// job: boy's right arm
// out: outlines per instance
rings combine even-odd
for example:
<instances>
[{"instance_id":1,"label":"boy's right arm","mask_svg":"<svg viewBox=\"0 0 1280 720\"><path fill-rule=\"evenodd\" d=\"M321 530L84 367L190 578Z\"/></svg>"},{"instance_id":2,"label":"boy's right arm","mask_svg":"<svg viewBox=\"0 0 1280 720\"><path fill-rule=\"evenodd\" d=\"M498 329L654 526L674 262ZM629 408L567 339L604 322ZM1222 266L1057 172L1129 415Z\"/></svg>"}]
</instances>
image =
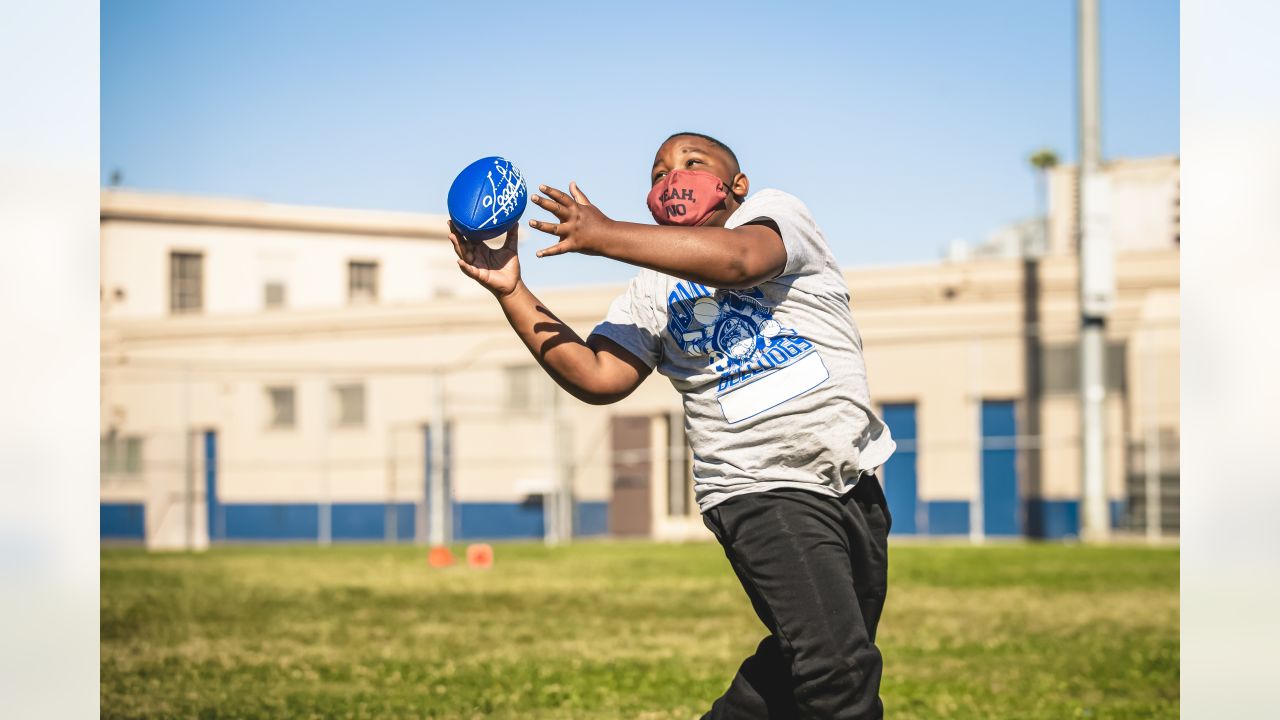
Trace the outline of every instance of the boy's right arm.
<instances>
[{"instance_id":1,"label":"boy's right arm","mask_svg":"<svg viewBox=\"0 0 1280 720\"><path fill-rule=\"evenodd\" d=\"M450 239L457 254L460 269L495 295L512 327L534 357L553 379L568 392L584 402L600 405L615 402L626 397L650 374L651 368L615 342L600 335L593 335L585 342L569 326L558 319L524 284L520 277L517 249L518 224L508 234L502 248L493 249L484 244L460 240L451 225Z\"/></svg>"}]
</instances>

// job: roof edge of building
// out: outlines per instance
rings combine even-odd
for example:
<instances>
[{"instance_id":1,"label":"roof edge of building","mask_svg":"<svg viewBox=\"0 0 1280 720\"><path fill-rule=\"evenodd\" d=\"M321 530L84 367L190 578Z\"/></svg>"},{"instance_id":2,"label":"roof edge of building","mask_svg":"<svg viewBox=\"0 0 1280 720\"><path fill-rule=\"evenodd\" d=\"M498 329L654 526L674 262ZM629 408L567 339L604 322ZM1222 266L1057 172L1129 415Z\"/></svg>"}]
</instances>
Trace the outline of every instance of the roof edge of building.
<instances>
[{"instance_id":1,"label":"roof edge of building","mask_svg":"<svg viewBox=\"0 0 1280 720\"><path fill-rule=\"evenodd\" d=\"M355 235L440 239L447 238L447 218L443 215L394 211L339 208L277 203L251 199L177 194L103 188L100 195L100 221L147 222L321 232Z\"/></svg>"}]
</instances>

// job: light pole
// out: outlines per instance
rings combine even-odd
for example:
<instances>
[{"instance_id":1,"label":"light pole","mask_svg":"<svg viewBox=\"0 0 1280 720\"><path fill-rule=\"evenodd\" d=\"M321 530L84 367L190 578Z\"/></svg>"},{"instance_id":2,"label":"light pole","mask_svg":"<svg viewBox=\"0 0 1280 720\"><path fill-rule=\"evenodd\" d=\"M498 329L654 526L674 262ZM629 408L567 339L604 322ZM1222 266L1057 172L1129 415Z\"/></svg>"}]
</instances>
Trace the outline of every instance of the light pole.
<instances>
[{"instance_id":1,"label":"light pole","mask_svg":"<svg viewBox=\"0 0 1280 720\"><path fill-rule=\"evenodd\" d=\"M1104 430L1105 370L1104 358L1106 317L1114 298L1114 269L1107 229L1108 185L1101 169L1098 37L1098 0L1078 0L1079 148L1079 175L1077 213L1080 322L1079 364L1080 382L1082 505L1082 539L1089 541L1105 540L1110 535L1105 476L1105 434Z\"/></svg>"}]
</instances>

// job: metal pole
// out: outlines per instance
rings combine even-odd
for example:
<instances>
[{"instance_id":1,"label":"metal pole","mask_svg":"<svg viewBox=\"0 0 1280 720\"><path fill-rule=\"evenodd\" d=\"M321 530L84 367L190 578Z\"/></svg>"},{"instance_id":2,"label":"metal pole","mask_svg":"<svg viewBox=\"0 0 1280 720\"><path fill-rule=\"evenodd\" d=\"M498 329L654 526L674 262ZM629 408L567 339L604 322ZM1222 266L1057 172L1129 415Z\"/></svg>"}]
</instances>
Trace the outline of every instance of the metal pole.
<instances>
[{"instance_id":1,"label":"metal pole","mask_svg":"<svg viewBox=\"0 0 1280 720\"><path fill-rule=\"evenodd\" d=\"M561 514L559 527L563 544L572 543L574 532L574 511L575 501L573 483L573 466L572 437L564 410L564 393L558 386L551 389L559 399L557 403L557 425L559 456L559 489Z\"/></svg>"},{"instance_id":2,"label":"metal pole","mask_svg":"<svg viewBox=\"0 0 1280 720\"><path fill-rule=\"evenodd\" d=\"M560 536L559 527L560 518L559 497L561 490L559 474L560 462L558 422L559 414L558 407L559 399L553 388L548 407L548 426L552 451L552 479L549 490L544 494L542 507L544 530L544 544L548 547L558 545Z\"/></svg>"},{"instance_id":3,"label":"metal pole","mask_svg":"<svg viewBox=\"0 0 1280 720\"><path fill-rule=\"evenodd\" d=\"M1079 349L1081 437L1082 505L1082 540L1106 540L1110 527L1105 479L1104 424L1105 374L1105 314L1110 295L1099 262L1105 263L1104 255L1110 253L1098 224L1101 196L1094 190L1101 185L1096 180L1101 174L1098 37L1098 0L1079 0L1078 37L1079 91L1079 165L1077 219L1081 324Z\"/></svg>"},{"instance_id":4,"label":"metal pole","mask_svg":"<svg viewBox=\"0 0 1280 720\"><path fill-rule=\"evenodd\" d=\"M544 504L544 539L548 545L564 544L570 541L572 533L572 502L571 475L569 467L568 435L565 429L561 392L558 387L553 387L551 391L550 410L551 439L553 452L553 491Z\"/></svg>"},{"instance_id":5,"label":"metal pole","mask_svg":"<svg viewBox=\"0 0 1280 720\"><path fill-rule=\"evenodd\" d=\"M444 483L444 473L445 409L445 385L443 372L437 371L433 376L433 393L430 452L431 460L429 509L430 513L429 534L429 544L434 547L446 545L449 541L446 531L446 504L448 500Z\"/></svg>"},{"instance_id":6,"label":"metal pole","mask_svg":"<svg viewBox=\"0 0 1280 720\"><path fill-rule=\"evenodd\" d=\"M976 473L974 492L974 500L970 506L970 541L979 545L985 541L984 500L983 473L983 454L985 441L982 424L982 350L980 341L974 341L970 343L971 366L971 395L974 406L975 469Z\"/></svg>"},{"instance_id":7,"label":"metal pole","mask_svg":"<svg viewBox=\"0 0 1280 720\"><path fill-rule=\"evenodd\" d=\"M331 493L329 473L329 425L332 420L329 405L329 396L331 385L328 378L323 378L321 390L321 440L320 503L318 509L318 543L323 546L329 546L332 540L331 519Z\"/></svg>"},{"instance_id":8,"label":"metal pole","mask_svg":"<svg viewBox=\"0 0 1280 720\"><path fill-rule=\"evenodd\" d=\"M1086 321L1081 334L1080 362L1081 367L1082 461L1083 520L1082 538L1086 540L1105 540L1109 535L1109 524L1105 478L1104 433L1104 342L1102 322L1091 323Z\"/></svg>"},{"instance_id":9,"label":"metal pole","mask_svg":"<svg viewBox=\"0 0 1280 720\"><path fill-rule=\"evenodd\" d=\"M428 540L427 536L429 520L428 512L430 488L434 473L432 447L434 439L431 425L427 424L422 428L422 435L421 439L424 459L424 473L420 487L420 492L416 493L414 524L414 543L419 546L426 545Z\"/></svg>"},{"instance_id":10,"label":"metal pole","mask_svg":"<svg viewBox=\"0 0 1280 720\"><path fill-rule=\"evenodd\" d=\"M384 527L384 540L389 543L394 543L398 538L398 523L396 497L396 477L397 469L396 464L395 427L393 423L388 423L387 431L386 486L386 501Z\"/></svg>"},{"instance_id":11,"label":"metal pole","mask_svg":"<svg viewBox=\"0 0 1280 720\"><path fill-rule=\"evenodd\" d=\"M1156 354L1154 350L1149 350L1147 354L1147 365L1145 369L1148 375L1146 391L1148 398L1146 410L1146 437L1144 443L1145 484L1146 506L1146 537L1148 541L1154 543L1160 540L1162 533L1162 501L1160 476L1161 466L1158 409L1159 404L1157 375L1158 371L1158 361L1151 361Z\"/></svg>"},{"instance_id":12,"label":"metal pole","mask_svg":"<svg viewBox=\"0 0 1280 720\"><path fill-rule=\"evenodd\" d=\"M193 552L196 548L195 525L196 512L195 507L196 497L194 459L194 440L191 425L191 393L190 366L184 367L183 410L184 457L184 489L186 549Z\"/></svg>"}]
</instances>

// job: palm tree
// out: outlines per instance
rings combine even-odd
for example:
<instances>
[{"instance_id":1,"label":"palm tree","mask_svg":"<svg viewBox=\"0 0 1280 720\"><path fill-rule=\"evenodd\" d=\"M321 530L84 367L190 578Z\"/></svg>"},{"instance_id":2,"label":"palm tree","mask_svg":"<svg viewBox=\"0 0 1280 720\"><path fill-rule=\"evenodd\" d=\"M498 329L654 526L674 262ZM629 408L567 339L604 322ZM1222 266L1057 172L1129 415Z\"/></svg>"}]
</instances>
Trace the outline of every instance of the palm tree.
<instances>
[{"instance_id":1,"label":"palm tree","mask_svg":"<svg viewBox=\"0 0 1280 720\"><path fill-rule=\"evenodd\" d=\"M1047 251L1049 238L1049 221L1047 213L1048 200L1047 195L1047 175L1048 171L1059 164L1059 157L1056 152L1048 148L1042 148L1029 155L1029 162L1036 171L1037 188L1036 192L1039 215L1042 219L1043 237L1043 250Z\"/></svg>"}]
</instances>

